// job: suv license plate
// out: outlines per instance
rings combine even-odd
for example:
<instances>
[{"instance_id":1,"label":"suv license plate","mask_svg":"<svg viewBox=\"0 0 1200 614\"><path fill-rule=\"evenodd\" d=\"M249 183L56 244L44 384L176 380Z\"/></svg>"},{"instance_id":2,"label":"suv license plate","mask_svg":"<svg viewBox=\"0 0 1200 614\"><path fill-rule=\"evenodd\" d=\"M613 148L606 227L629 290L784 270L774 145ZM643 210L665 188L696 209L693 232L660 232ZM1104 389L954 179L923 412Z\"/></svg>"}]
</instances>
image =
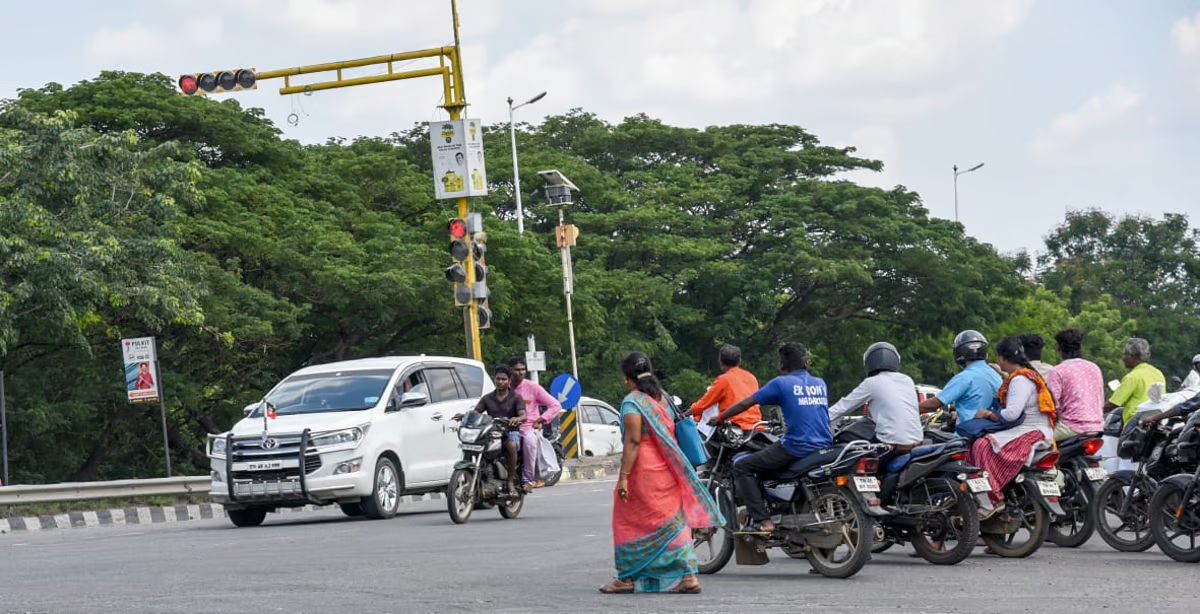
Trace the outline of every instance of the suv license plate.
<instances>
[{"instance_id":1,"label":"suv license plate","mask_svg":"<svg viewBox=\"0 0 1200 614\"><path fill-rule=\"evenodd\" d=\"M1090 467L1085 469L1085 474L1088 479L1092 481L1104 481L1108 479L1108 473L1102 468L1096 468Z\"/></svg>"},{"instance_id":2,"label":"suv license plate","mask_svg":"<svg viewBox=\"0 0 1200 614\"><path fill-rule=\"evenodd\" d=\"M873 477L859 477L857 475L854 479L855 487L858 492L878 492L880 489L879 481Z\"/></svg>"},{"instance_id":3,"label":"suv license plate","mask_svg":"<svg viewBox=\"0 0 1200 614\"><path fill-rule=\"evenodd\" d=\"M972 493L989 492L992 490L989 481L985 478L970 478L966 480L968 487Z\"/></svg>"},{"instance_id":4,"label":"suv license plate","mask_svg":"<svg viewBox=\"0 0 1200 614\"><path fill-rule=\"evenodd\" d=\"M1038 481L1037 484L1040 494L1044 496L1052 496L1057 497L1061 494L1057 484L1054 482Z\"/></svg>"},{"instance_id":5,"label":"suv license plate","mask_svg":"<svg viewBox=\"0 0 1200 614\"><path fill-rule=\"evenodd\" d=\"M480 444L465 444L460 444L462 449L467 451L480 452L484 450L484 446Z\"/></svg>"}]
</instances>

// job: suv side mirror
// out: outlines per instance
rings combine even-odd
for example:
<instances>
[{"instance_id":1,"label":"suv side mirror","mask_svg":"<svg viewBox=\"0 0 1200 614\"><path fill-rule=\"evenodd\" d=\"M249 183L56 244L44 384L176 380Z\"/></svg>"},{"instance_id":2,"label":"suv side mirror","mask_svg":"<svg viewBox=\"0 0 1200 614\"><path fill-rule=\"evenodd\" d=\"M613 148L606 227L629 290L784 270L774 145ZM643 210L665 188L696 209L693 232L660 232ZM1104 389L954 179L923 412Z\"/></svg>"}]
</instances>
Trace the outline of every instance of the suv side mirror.
<instances>
[{"instance_id":1,"label":"suv side mirror","mask_svg":"<svg viewBox=\"0 0 1200 614\"><path fill-rule=\"evenodd\" d=\"M259 406L262 402L257 402L248 405L244 407L244 416L249 417Z\"/></svg>"},{"instance_id":2,"label":"suv side mirror","mask_svg":"<svg viewBox=\"0 0 1200 614\"><path fill-rule=\"evenodd\" d=\"M410 391L402 394L400 398L400 407L413 407L425 405L429 402L429 397L426 393L419 391Z\"/></svg>"}]
</instances>

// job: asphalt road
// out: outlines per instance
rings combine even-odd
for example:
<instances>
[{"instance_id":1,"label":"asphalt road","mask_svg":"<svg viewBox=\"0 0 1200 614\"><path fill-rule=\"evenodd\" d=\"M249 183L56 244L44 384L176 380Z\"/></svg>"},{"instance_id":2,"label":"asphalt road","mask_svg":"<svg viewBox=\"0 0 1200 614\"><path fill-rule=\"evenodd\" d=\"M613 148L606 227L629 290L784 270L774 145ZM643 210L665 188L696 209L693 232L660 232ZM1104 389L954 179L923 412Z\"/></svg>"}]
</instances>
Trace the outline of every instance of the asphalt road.
<instances>
[{"instance_id":1,"label":"asphalt road","mask_svg":"<svg viewBox=\"0 0 1200 614\"><path fill-rule=\"evenodd\" d=\"M579 482L536 491L519 520L504 521L495 510L477 510L468 525L452 525L441 502L422 502L391 521L348 520L335 511L271 516L263 527L236 530L224 520L58 531L0 536L0 612L244 613L249 612L564 612L889 612L1197 612L1195 575L1200 567L1173 562L1154 550L1134 555L1114 552L1097 539L1078 550L1061 550L1049 545L1026 560L1004 560L981 551L956 567L934 567L901 551L877 555L859 575L843 581L808 574L809 565L772 551L772 564L760 567L728 567L717 575L702 577L702 595L600 595L596 589L612 577L609 522L612 482Z\"/></svg>"}]
</instances>

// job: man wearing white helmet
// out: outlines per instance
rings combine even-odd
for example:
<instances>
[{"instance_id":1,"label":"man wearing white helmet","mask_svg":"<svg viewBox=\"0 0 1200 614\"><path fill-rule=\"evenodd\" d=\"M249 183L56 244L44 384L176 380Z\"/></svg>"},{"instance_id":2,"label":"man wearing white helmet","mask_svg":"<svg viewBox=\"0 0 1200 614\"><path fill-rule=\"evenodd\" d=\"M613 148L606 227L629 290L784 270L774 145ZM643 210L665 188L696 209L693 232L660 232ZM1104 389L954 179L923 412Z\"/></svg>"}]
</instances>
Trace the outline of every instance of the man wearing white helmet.
<instances>
[{"instance_id":1,"label":"man wearing white helmet","mask_svg":"<svg viewBox=\"0 0 1200 614\"><path fill-rule=\"evenodd\" d=\"M866 378L850 393L837 402L829 411L831 421L860 408L867 403L869 416L875 423L876 438L882 443L888 444L898 451L908 451L921 444L923 436L914 381L908 376L899 372L901 360L896 347L886 342L878 342L868 347L863 357Z\"/></svg>"},{"instance_id":2,"label":"man wearing white helmet","mask_svg":"<svg viewBox=\"0 0 1200 614\"><path fill-rule=\"evenodd\" d=\"M1192 363L1193 368L1189 373L1182 383L1181 388L1182 389L1190 388L1200 386L1200 354L1193 356Z\"/></svg>"}]
</instances>

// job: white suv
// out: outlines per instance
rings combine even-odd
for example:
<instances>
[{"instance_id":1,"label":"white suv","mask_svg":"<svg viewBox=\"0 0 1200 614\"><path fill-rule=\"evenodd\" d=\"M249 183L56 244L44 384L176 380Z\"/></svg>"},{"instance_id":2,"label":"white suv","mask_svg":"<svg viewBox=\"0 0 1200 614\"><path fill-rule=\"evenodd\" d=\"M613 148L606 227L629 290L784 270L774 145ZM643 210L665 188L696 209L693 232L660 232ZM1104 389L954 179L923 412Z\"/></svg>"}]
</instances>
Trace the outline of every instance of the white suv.
<instances>
[{"instance_id":1,"label":"white suv","mask_svg":"<svg viewBox=\"0 0 1200 614\"><path fill-rule=\"evenodd\" d=\"M209 436L208 451L212 472L211 499L223 505L231 521L238 526L261 525L267 513L282 507L339 504L346 515L388 519L397 513L402 495L443 491L460 456L457 434L449 428L450 417L472 410L481 396L495 389L480 362L458 358L421 356L372 358L331 363L304 368L283 379L261 401L246 407L246 417L226 433Z\"/></svg>"}]
</instances>

